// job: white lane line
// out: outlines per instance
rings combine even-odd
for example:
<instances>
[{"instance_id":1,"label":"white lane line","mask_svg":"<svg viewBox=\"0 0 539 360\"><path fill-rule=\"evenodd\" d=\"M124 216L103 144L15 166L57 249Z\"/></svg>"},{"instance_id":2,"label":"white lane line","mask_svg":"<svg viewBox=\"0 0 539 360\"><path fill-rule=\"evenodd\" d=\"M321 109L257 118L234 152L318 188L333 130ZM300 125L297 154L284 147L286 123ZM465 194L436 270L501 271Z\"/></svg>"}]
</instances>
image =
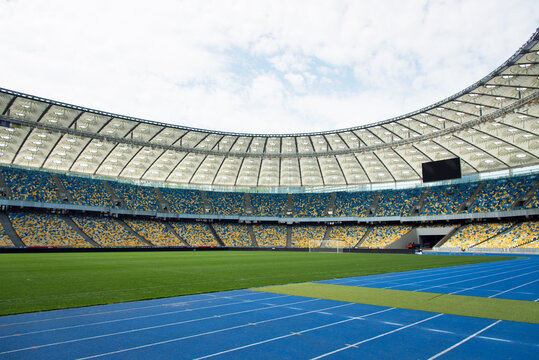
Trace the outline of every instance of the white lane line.
<instances>
[{"instance_id":1,"label":"white lane line","mask_svg":"<svg viewBox=\"0 0 539 360\"><path fill-rule=\"evenodd\" d=\"M339 284L345 283L360 282L374 283L378 284L398 280L402 277L409 278L412 274L415 279L429 278L438 276L440 273L447 274L449 269L446 266L441 268L437 268L414 270L384 275L374 275L366 276L364 280L363 278L343 279ZM451 274L466 273L473 271L477 267L484 267L487 265L494 264L499 266L491 266L483 271L493 271L510 266L514 268L515 263L485 263L465 265L458 265L463 266L467 267L454 269L449 268ZM422 272L427 271L430 273L416 276L412 272ZM377 278L370 278L375 277Z\"/></svg>"},{"instance_id":2,"label":"white lane line","mask_svg":"<svg viewBox=\"0 0 539 360\"><path fill-rule=\"evenodd\" d=\"M266 298L253 300L240 299L240 301L229 303L195 308L183 309L174 311L158 313L156 314L143 315L132 317L103 321L69 326L25 332L18 333L0 336L0 339L13 337L17 337L35 334L58 331L83 327L107 324L119 322L155 317L167 315L176 314L188 311L206 310L207 309L222 307L233 305L249 303L255 303L266 300L271 299L286 297L291 297L288 295L283 295Z\"/></svg>"},{"instance_id":3,"label":"white lane line","mask_svg":"<svg viewBox=\"0 0 539 360\"><path fill-rule=\"evenodd\" d=\"M524 274L521 274L506 278L501 279L487 283L482 284L464 289L456 291L449 293L451 295L470 290L493 284L506 281L512 279L524 276L538 272L539 272L539 270L538 270ZM496 295L497 294L489 296L489 297L496 296ZM476 279L471 279L474 280Z\"/></svg>"},{"instance_id":4,"label":"white lane line","mask_svg":"<svg viewBox=\"0 0 539 360\"><path fill-rule=\"evenodd\" d=\"M337 353L373 340L383 337L408 328L412 327L416 325L430 320L445 315L443 314L438 314L427 318L401 327L372 337L346 346L335 350L330 352L325 353L311 359L311 360L315 360Z\"/></svg>"},{"instance_id":5,"label":"white lane line","mask_svg":"<svg viewBox=\"0 0 539 360\"><path fill-rule=\"evenodd\" d=\"M351 317L347 319L332 323L299 331L292 332L288 334L268 339L238 347L207 355L193 359L195 360L199 360L217 356L228 353L259 345L262 344L278 340L296 335L301 335L301 334L317 330L323 328L347 322L355 320L365 320L361 318L370 316L384 312L390 311L396 308L390 308L383 310L367 314L360 317Z\"/></svg>"},{"instance_id":6,"label":"white lane line","mask_svg":"<svg viewBox=\"0 0 539 360\"><path fill-rule=\"evenodd\" d=\"M132 333L178 325L200 321L211 319L215 319L215 316L209 316L201 318L193 319L164 324L145 327L111 333L104 334L87 337L68 340L58 342L39 345L34 345L35 347L28 347L10 350L8 351L0 352L0 355L24 351L31 350L36 348L41 348L54 346L90 340L107 337ZM220 315L220 317L230 316L252 312L261 311L273 308L284 307L294 304L318 301L322 299L310 299L297 302L269 307L266 306L261 308L234 312Z\"/></svg>"},{"instance_id":7,"label":"white lane line","mask_svg":"<svg viewBox=\"0 0 539 360\"><path fill-rule=\"evenodd\" d=\"M514 270L511 270L503 272L499 272L494 274L485 275L477 277L468 278L466 279L438 285L435 285L419 289L413 291L417 292L421 292L430 289L442 287L445 287L449 285L452 285L464 282L477 280L494 276L498 276L502 274L505 274L521 270L522 269L518 269ZM468 288L461 291L467 290L472 288ZM505 278L502 280L504 280L509 278ZM536 272L538 271L533 271ZM522 275L517 275L520 276Z\"/></svg>"},{"instance_id":8,"label":"white lane line","mask_svg":"<svg viewBox=\"0 0 539 360\"><path fill-rule=\"evenodd\" d=\"M422 283L436 280L437 281L444 280L452 278L461 277L465 276L466 278L463 280L458 281L449 283L444 283L439 285L435 285L418 290L414 291L422 291L423 289L427 289L435 287L440 287L445 286L451 284L463 282L471 280L470 276L484 273L488 273L482 276L473 278L474 279L478 279L493 276L498 276L499 274L503 274L537 268L534 266L527 266L525 267L511 267L510 270L502 271L500 273L500 269L489 269L482 271L474 271L476 272L471 271L468 273L462 274L455 276L449 276L431 280L415 282L416 283L408 283L411 284L418 284ZM501 270L508 269L506 268Z\"/></svg>"},{"instance_id":9,"label":"white lane line","mask_svg":"<svg viewBox=\"0 0 539 360\"><path fill-rule=\"evenodd\" d=\"M459 342L448 348L429 358L428 360L432 360L437 358L456 348L457 347L466 342L485 331L501 322L501 320L497 320L496 322L492 323L489 325L478 331L464 339Z\"/></svg>"},{"instance_id":10,"label":"white lane line","mask_svg":"<svg viewBox=\"0 0 539 360\"><path fill-rule=\"evenodd\" d=\"M515 342L511 340L498 338L485 336L477 336L477 338L479 338L489 340L497 341L502 342L512 343Z\"/></svg>"},{"instance_id":11,"label":"white lane line","mask_svg":"<svg viewBox=\"0 0 539 360\"><path fill-rule=\"evenodd\" d=\"M200 333L182 337L151 343L146 344L138 346L109 352L76 359L79 360L85 360L132 351L155 346L166 344L196 337L218 333L250 326L255 326L260 324L265 323L301 316L308 314L315 313L320 310L325 310L338 308L353 305L352 303L349 303L316 310L285 316L259 321L255 323L248 323L227 328Z\"/></svg>"},{"instance_id":12,"label":"white lane line","mask_svg":"<svg viewBox=\"0 0 539 360\"><path fill-rule=\"evenodd\" d=\"M164 303L162 304L145 306L125 308L121 309L106 311L88 313L65 316L35 320L1 324L2 327L17 325L29 324L42 322L60 320L81 317L95 316L100 315L122 312L131 311L137 311L143 309L148 309L153 308L170 306L170 303ZM248 293L231 296L216 297L211 294L200 294L196 296L206 295L210 297L206 298L197 300L189 301L188 304L216 299L220 299L224 298L227 299L245 296L248 295L257 294L254 292L248 292ZM143 302L150 301L152 300L139 300L136 302ZM105 306L107 305L96 305L89 308L96 307ZM56 310L62 312L70 309L65 309L63 310ZM190 296L189 294L184 296Z\"/></svg>"},{"instance_id":13,"label":"white lane line","mask_svg":"<svg viewBox=\"0 0 539 360\"><path fill-rule=\"evenodd\" d=\"M539 279L538 279L531 281L527 283L523 284L520 285L507 290L501 292L494 295L489 296L489 298L492 298L499 295L509 292L514 290L525 286L535 282L539 281Z\"/></svg>"},{"instance_id":14,"label":"white lane line","mask_svg":"<svg viewBox=\"0 0 539 360\"><path fill-rule=\"evenodd\" d=\"M435 332L449 334L454 334L454 332L438 329L432 328L428 328L424 327L423 329L426 329L424 330Z\"/></svg>"}]
</instances>

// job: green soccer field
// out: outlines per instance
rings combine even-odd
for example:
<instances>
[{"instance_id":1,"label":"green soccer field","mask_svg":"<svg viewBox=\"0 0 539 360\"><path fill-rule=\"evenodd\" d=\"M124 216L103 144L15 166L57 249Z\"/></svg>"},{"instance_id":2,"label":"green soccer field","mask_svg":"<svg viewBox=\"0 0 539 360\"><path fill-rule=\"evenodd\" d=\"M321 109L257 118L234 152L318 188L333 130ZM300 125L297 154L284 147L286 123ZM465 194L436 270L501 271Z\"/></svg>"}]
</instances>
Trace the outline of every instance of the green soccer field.
<instances>
[{"instance_id":1,"label":"green soccer field","mask_svg":"<svg viewBox=\"0 0 539 360\"><path fill-rule=\"evenodd\" d=\"M244 251L200 251L196 252L130 252L108 253L42 253L0 254L1 289L0 294L0 315L146 299L301 282L430 268L504 260L509 258L497 257L446 256L422 256L389 254L327 253Z\"/></svg>"}]
</instances>

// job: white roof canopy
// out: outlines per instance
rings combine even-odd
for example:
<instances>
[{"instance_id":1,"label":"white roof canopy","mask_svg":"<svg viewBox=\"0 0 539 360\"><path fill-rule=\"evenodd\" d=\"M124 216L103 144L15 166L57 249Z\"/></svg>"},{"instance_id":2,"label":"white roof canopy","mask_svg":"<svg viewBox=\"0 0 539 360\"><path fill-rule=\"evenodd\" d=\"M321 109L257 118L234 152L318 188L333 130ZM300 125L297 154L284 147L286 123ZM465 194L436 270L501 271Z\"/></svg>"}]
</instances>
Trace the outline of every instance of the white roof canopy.
<instances>
[{"instance_id":1,"label":"white roof canopy","mask_svg":"<svg viewBox=\"0 0 539 360\"><path fill-rule=\"evenodd\" d=\"M346 129L313 133L276 135L231 133L177 126L123 116L57 102L0 88L0 118L5 124L0 129L0 164L100 176L121 179L154 181L172 184L236 187L306 187L376 184L421 180L421 163L460 156L463 176L539 164L539 31L528 42L495 71L466 89L433 105L405 115L370 125Z\"/></svg>"}]
</instances>

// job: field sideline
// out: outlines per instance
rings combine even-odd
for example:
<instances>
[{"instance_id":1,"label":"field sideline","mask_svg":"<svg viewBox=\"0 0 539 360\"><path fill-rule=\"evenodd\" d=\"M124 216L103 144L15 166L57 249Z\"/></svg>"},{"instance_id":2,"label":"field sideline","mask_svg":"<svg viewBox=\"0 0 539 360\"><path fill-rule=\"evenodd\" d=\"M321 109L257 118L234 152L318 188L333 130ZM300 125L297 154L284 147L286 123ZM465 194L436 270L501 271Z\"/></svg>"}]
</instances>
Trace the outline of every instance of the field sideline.
<instances>
[{"instance_id":1,"label":"field sideline","mask_svg":"<svg viewBox=\"0 0 539 360\"><path fill-rule=\"evenodd\" d=\"M2 276L2 290L0 294L0 315L139 300L193 294L348 277L506 260L506 257L421 256L390 254L324 253L240 251L208 252L144 252L110 253L68 253L0 254L0 272Z\"/></svg>"}]
</instances>

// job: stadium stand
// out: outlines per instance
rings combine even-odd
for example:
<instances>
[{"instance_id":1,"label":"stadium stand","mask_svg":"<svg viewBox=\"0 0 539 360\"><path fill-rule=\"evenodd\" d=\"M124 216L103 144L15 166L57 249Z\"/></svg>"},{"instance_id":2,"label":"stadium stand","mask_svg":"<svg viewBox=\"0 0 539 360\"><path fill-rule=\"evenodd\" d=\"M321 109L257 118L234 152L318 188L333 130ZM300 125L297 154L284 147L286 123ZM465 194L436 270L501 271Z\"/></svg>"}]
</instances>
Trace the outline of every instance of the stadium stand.
<instances>
[{"instance_id":1,"label":"stadium stand","mask_svg":"<svg viewBox=\"0 0 539 360\"><path fill-rule=\"evenodd\" d=\"M156 246L163 247L172 247L185 246L167 227L163 222L146 219L126 219L125 222L136 232L141 236Z\"/></svg>"},{"instance_id":2,"label":"stadium stand","mask_svg":"<svg viewBox=\"0 0 539 360\"><path fill-rule=\"evenodd\" d=\"M58 203L62 202L57 198L56 187L52 178L48 172L26 170L14 168L1 167L2 176L6 185L10 187L12 191L12 200L40 202Z\"/></svg>"},{"instance_id":3,"label":"stadium stand","mask_svg":"<svg viewBox=\"0 0 539 360\"><path fill-rule=\"evenodd\" d=\"M185 214L204 214L203 200L199 192L195 190L188 190L168 188L160 188L161 193L163 194L163 198L167 201L170 206L170 211L174 213Z\"/></svg>"},{"instance_id":4,"label":"stadium stand","mask_svg":"<svg viewBox=\"0 0 539 360\"><path fill-rule=\"evenodd\" d=\"M367 226L349 225L340 226L342 225L337 225L328 227L328 235L327 240L335 240L344 241L347 247L353 247L362 239L365 234L367 230Z\"/></svg>"},{"instance_id":5,"label":"stadium stand","mask_svg":"<svg viewBox=\"0 0 539 360\"><path fill-rule=\"evenodd\" d=\"M4 229L2 225L0 223L0 247L14 247L14 245L12 241L9 238Z\"/></svg>"},{"instance_id":6,"label":"stadium stand","mask_svg":"<svg viewBox=\"0 0 539 360\"><path fill-rule=\"evenodd\" d=\"M287 194L251 194L251 204L254 210L253 215L256 216L284 216L287 203Z\"/></svg>"},{"instance_id":7,"label":"stadium stand","mask_svg":"<svg viewBox=\"0 0 539 360\"><path fill-rule=\"evenodd\" d=\"M125 204L126 207L131 210L155 211L159 210L159 205L155 189L151 187L139 186L117 182L109 182L117 196L121 198Z\"/></svg>"},{"instance_id":8,"label":"stadium stand","mask_svg":"<svg viewBox=\"0 0 539 360\"><path fill-rule=\"evenodd\" d=\"M460 227L455 234L442 245L441 248L452 248L450 247L458 248L463 250L480 243L504 231L513 225L512 223L483 223L479 224L470 224Z\"/></svg>"},{"instance_id":9,"label":"stadium stand","mask_svg":"<svg viewBox=\"0 0 539 360\"><path fill-rule=\"evenodd\" d=\"M423 208L421 214L425 215L448 214L454 214L458 212L463 202L469 198L477 186L477 184L458 184L460 185L440 186L430 187L428 195L425 199Z\"/></svg>"},{"instance_id":10,"label":"stadium stand","mask_svg":"<svg viewBox=\"0 0 539 360\"><path fill-rule=\"evenodd\" d=\"M476 246L486 248L511 248L518 247L525 244L534 242L539 239L539 221L527 221L515 225L506 231L497 235Z\"/></svg>"},{"instance_id":11,"label":"stadium stand","mask_svg":"<svg viewBox=\"0 0 539 360\"><path fill-rule=\"evenodd\" d=\"M344 217L347 216L358 216L362 217L368 215L369 206L373 203L376 193L371 191L365 191L363 192L337 192L335 200L335 216L339 217L340 216Z\"/></svg>"},{"instance_id":12,"label":"stadium stand","mask_svg":"<svg viewBox=\"0 0 539 360\"><path fill-rule=\"evenodd\" d=\"M419 199L423 190L422 188L414 188L416 189L398 190L386 190L381 192L381 196L378 202L378 209L376 215L379 216L395 216L408 215L411 211L413 206Z\"/></svg>"},{"instance_id":13,"label":"stadium stand","mask_svg":"<svg viewBox=\"0 0 539 360\"><path fill-rule=\"evenodd\" d=\"M296 217L319 217L326 216L325 211L329 204L330 194L321 193L323 194L294 194L293 199L293 215Z\"/></svg>"},{"instance_id":14,"label":"stadium stand","mask_svg":"<svg viewBox=\"0 0 539 360\"><path fill-rule=\"evenodd\" d=\"M257 225L253 225L253 230L259 247L265 248L280 247L286 247L287 230L285 225L255 224Z\"/></svg>"},{"instance_id":15,"label":"stadium stand","mask_svg":"<svg viewBox=\"0 0 539 360\"><path fill-rule=\"evenodd\" d=\"M207 224L203 223L185 222L170 222L176 232L193 247L201 246L206 247L217 247L218 244L210 230Z\"/></svg>"},{"instance_id":16,"label":"stadium stand","mask_svg":"<svg viewBox=\"0 0 539 360\"><path fill-rule=\"evenodd\" d=\"M99 180L74 176L70 176L59 174L58 176L65 189L70 192L73 197L73 203L77 205L104 207L112 207L110 196L104 187L102 182Z\"/></svg>"},{"instance_id":17,"label":"stadium stand","mask_svg":"<svg viewBox=\"0 0 539 360\"><path fill-rule=\"evenodd\" d=\"M304 248L309 248L309 241L312 240L322 241L325 234L326 226L314 225L306 225L302 226L293 226L292 229L291 243L291 247Z\"/></svg>"},{"instance_id":18,"label":"stadium stand","mask_svg":"<svg viewBox=\"0 0 539 360\"><path fill-rule=\"evenodd\" d=\"M384 248L393 242L397 240L411 230L412 230L412 226L398 225L383 225L373 227L371 231L367 235L364 241L359 244L359 247L377 248L378 249Z\"/></svg>"},{"instance_id":19,"label":"stadium stand","mask_svg":"<svg viewBox=\"0 0 539 360\"><path fill-rule=\"evenodd\" d=\"M213 226L218 235L222 239L226 246L235 247L251 247L252 244L250 235L248 229L247 225L242 224L228 223L214 223Z\"/></svg>"},{"instance_id":20,"label":"stadium stand","mask_svg":"<svg viewBox=\"0 0 539 360\"><path fill-rule=\"evenodd\" d=\"M14 229L27 247L92 247L92 245L86 241L57 215L17 213L10 213L9 217Z\"/></svg>"},{"instance_id":21,"label":"stadium stand","mask_svg":"<svg viewBox=\"0 0 539 360\"><path fill-rule=\"evenodd\" d=\"M214 214L221 215L243 215L243 193L219 192L207 192L206 194L209 202Z\"/></svg>"},{"instance_id":22,"label":"stadium stand","mask_svg":"<svg viewBox=\"0 0 539 360\"><path fill-rule=\"evenodd\" d=\"M488 212L509 210L513 204L521 194L527 192L534 184L534 176L509 178L505 178L487 181L476 198L471 208L466 211L468 212Z\"/></svg>"},{"instance_id":23,"label":"stadium stand","mask_svg":"<svg viewBox=\"0 0 539 360\"><path fill-rule=\"evenodd\" d=\"M91 238L102 246L111 247L146 247L147 245L125 230L122 226L115 222L113 218L101 217L77 216L72 216L72 218L77 225Z\"/></svg>"}]
</instances>

